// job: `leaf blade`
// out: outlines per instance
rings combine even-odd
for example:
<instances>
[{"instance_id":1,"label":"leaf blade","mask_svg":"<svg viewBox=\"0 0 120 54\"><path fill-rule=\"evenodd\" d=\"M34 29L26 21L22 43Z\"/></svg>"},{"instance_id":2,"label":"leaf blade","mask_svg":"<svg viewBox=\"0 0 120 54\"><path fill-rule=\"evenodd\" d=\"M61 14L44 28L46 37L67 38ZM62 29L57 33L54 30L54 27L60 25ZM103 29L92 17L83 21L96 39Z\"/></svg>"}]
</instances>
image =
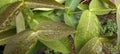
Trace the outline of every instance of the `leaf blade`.
<instances>
[{"instance_id":1,"label":"leaf blade","mask_svg":"<svg viewBox=\"0 0 120 54\"><path fill-rule=\"evenodd\" d=\"M21 32L14 36L15 37L10 40L12 41L9 41L5 47L4 54L24 54L29 53L29 52L33 47L36 43L37 41L37 36L34 34L36 33L30 30L26 30L26 31ZM12 49L11 50L11 48L12 48Z\"/></svg>"},{"instance_id":2,"label":"leaf blade","mask_svg":"<svg viewBox=\"0 0 120 54\"><path fill-rule=\"evenodd\" d=\"M53 8L60 9L64 9L64 6L61 4L60 4L53 0L26 0L25 3L26 7L33 8Z\"/></svg>"},{"instance_id":3,"label":"leaf blade","mask_svg":"<svg viewBox=\"0 0 120 54\"><path fill-rule=\"evenodd\" d=\"M17 2L15 2L11 4L1 13L0 14L0 28L4 28L9 25L10 25L10 22L15 19L13 18L16 17L16 16L19 12L20 11L22 6L23 6L23 3L19 1Z\"/></svg>"},{"instance_id":4,"label":"leaf blade","mask_svg":"<svg viewBox=\"0 0 120 54\"><path fill-rule=\"evenodd\" d=\"M39 24L38 28L39 32L38 30L39 38L39 39L47 41L52 41L59 40L66 37L71 34L74 33L74 29L73 29L65 24L60 22L46 21L47 22L43 22Z\"/></svg>"},{"instance_id":5,"label":"leaf blade","mask_svg":"<svg viewBox=\"0 0 120 54\"><path fill-rule=\"evenodd\" d=\"M99 32L99 22L96 15L88 10L87 10L83 12L79 21L79 23L77 27L77 30L75 36L75 45L78 52L84 44L92 38L98 36Z\"/></svg>"},{"instance_id":6,"label":"leaf blade","mask_svg":"<svg viewBox=\"0 0 120 54\"><path fill-rule=\"evenodd\" d=\"M92 0L89 7L89 10L93 12L97 15L101 15L109 13L109 12L112 10L106 7L105 6L101 0ZM96 5L95 6L95 4L96 4Z\"/></svg>"},{"instance_id":7,"label":"leaf blade","mask_svg":"<svg viewBox=\"0 0 120 54\"><path fill-rule=\"evenodd\" d=\"M98 37L95 37L93 38L86 43L82 48L78 54L89 54L87 53L92 54L100 54L102 51L102 43L103 39Z\"/></svg>"}]
</instances>

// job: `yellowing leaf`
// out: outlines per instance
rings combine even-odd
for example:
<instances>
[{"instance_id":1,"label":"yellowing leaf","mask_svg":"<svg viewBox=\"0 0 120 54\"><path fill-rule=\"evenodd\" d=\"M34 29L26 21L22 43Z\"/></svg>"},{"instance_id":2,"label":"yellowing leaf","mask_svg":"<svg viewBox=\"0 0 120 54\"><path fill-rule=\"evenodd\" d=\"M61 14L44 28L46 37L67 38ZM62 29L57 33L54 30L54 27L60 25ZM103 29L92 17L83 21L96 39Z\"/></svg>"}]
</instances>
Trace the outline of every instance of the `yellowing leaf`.
<instances>
[{"instance_id":1,"label":"yellowing leaf","mask_svg":"<svg viewBox=\"0 0 120 54\"><path fill-rule=\"evenodd\" d=\"M91 39L99 35L99 22L96 15L93 13L87 10L83 12L81 16L78 24L77 29L75 36L75 42L76 48L78 51L82 48L80 47L84 47L82 46Z\"/></svg>"},{"instance_id":2,"label":"yellowing leaf","mask_svg":"<svg viewBox=\"0 0 120 54\"><path fill-rule=\"evenodd\" d=\"M58 40L62 39L75 32L74 29L73 29L65 24L60 22L47 21L45 22L41 22L39 25L37 30L40 30L38 31L37 31L39 35L39 39L47 41L51 41Z\"/></svg>"},{"instance_id":3,"label":"yellowing leaf","mask_svg":"<svg viewBox=\"0 0 120 54\"><path fill-rule=\"evenodd\" d=\"M58 3L54 0L27 0L25 1L26 7L33 8L53 8L60 9L64 9L64 5Z\"/></svg>"},{"instance_id":4,"label":"yellowing leaf","mask_svg":"<svg viewBox=\"0 0 120 54\"><path fill-rule=\"evenodd\" d=\"M4 54L25 54L29 53L29 51L33 48L37 41L37 37L36 33L30 30L26 30L26 31L21 32L15 35L14 36L7 44L5 47L4 52Z\"/></svg>"},{"instance_id":5,"label":"yellowing leaf","mask_svg":"<svg viewBox=\"0 0 120 54\"><path fill-rule=\"evenodd\" d=\"M93 12L98 15L101 15L109 13L111 10L111 9L106 8L104 4L101 0L92 0L89 7L89 10Z\"/></svg>"}]
</instances>

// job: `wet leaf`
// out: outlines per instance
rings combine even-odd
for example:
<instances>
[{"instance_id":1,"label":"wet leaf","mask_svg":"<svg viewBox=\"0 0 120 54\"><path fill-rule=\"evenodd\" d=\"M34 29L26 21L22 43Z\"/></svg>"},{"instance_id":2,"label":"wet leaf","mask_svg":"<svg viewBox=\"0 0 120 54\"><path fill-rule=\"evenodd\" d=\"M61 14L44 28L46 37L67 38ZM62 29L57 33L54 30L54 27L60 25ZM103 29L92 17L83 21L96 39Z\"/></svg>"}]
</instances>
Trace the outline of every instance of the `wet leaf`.
<instances>
[{"instance_id":1,"label":"wet leaf","mask_svg":"<svg viewBox=\"0 0 120 54\"><path fill-rule=\"evenodd\" d=\"M45 22L41 22L38 27L39 32L38 30L39 38L39 39L47 41L50 41L59 40L66 37L71 34L75 32L74 29L73 29L65 24L60 22L47 21Z\"/></svg>"},{"instance_id":2,"label":"wet leaf","mask_svg":"<svg viewBox=\"0 0 120 54\"><path fill-rule=\"evenodd\" d=\"M26 30L26 31L21 32L15 35L14 36L7 44L5 47L4 54L25 54L29 53L32 48L33 48L37 41L37 37L36 33L30 30Z\"/></svg>"},{"instance_id":3,"label":"wet leaf","mask_svg":"<svg viewBox=\"0 0 120 54\"><path fill-rule=\"evenodd\" d=\"M99 35L99 25L100 25L96 15L93 13L87 10L83 12L80 18L79 23L77 27L77 30L75 36L75 43L77 51L79 51L83 46L83 45L91 39Z\"/></svg>"},{"instance_id":4,"label":"wet leaf","mask_svg":"<svg viewBox=\"0 0 120 54\"><path fill-rule=\"evenodd\" d=\"M102 54L102 49L103 45L102 47L102 41L104 41L104 39L102 38L97 37L93 38L86 43L82 48L78 54L89 54L87 53L92 54Z\"/></svg>"},{"instance_id":5,"label":"wet leaf","mask_svg":"<svg viewBox=\"0 0 120 54\"><path fill-rule=\"evenodd\" d=\"M16 32L16 29L11 29L7 31L0 32L0 45L4 45L5 44L9 41L10 41L11 38L13 38L13 36Z\"/></svg>"},{"instance_id":6,"label":"wet leaf","mask_svg":"<svg viewBox=\"0 0 120 54\"><path fill-rule=\"evenodd\" d=\"M39 40L48 47L56 51L66 53L64 54L69 54L71 52L71 48L69 40L66 38L62 38L64 39L53 41L49 41Z\"/></svg>"},{"instance_id":7,"label":"wet leaf","mask_svg":"<svg viewBox=\"0 0 120 54\"><path fill-rule=\"evenodd\" d=\"M18 1L19 2L15 2L11 4L1 13L0 14L0 27L1 29L7 27L9 24L10 26L10 23L13 19L14 21L14 19L19 12L21 8L23 5L23 3Z\"/></svg>"},{"instance_id":8,"label":"wet leaf","mask_svg":"<svg viewBox=\"0 0 120 54\"><path fill-rule=\"evenodd\" d=\"M112 10L106 7L105 6L101 0L92 0L89 7L90 11L94 12L95 14L100 15L108 14L108 13Z\"/></svg>"},{"instance_id":9,"label":"wet leaf","mask_svg":"<svg viewBox=\"0 0 120 54\"><path fill-rule=\"evenodd\" d=\"M54 0L25 0L26 7L33 8L51 8L60 9L64 9L64 5L58 3Z\"/></svg>"}]
</instances>

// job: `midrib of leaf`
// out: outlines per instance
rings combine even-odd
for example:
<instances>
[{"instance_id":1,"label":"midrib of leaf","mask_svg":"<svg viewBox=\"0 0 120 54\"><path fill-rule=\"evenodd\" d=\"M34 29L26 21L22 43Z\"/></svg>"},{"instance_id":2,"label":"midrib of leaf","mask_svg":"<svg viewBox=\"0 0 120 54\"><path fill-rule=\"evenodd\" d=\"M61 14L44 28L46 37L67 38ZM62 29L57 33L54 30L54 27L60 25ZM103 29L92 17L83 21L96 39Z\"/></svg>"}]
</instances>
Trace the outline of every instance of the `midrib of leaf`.
<instances>
[{"instance_id":1,"label":"midrib of leaf","mask_svg":"<svg viewBox=\"0 0 120 54\"><path fill-rule=\"evenodd\" d=\"M94 50L98 43L99 43L100 39L98 38L95 44L91 50L90 51Z\"/></svg>"},{"instance_id":2,"label":"midrib of leaf","mask_svg":"<svg viewBox=\"0 0 120 54\"><path fill-rule=\"evenodd\" d=\"M21 4L12 12L13 13L9 15L12 16L12 14L18 10L23 4L24 6L24 3L22 1Z\"/></svg>"},{"instance_id":3,"label":"midrib of leaf","mask_svg":"<svg viewBox=\"0 0 120 54\"><path fill-rule=\"evenodd\" d=\"M113 11L117 9L102 9L104 10L98 9L90 9L90 11L94 11L96 12L100 11L98 12L107 11Z\"/></svg>"},{"instance_id":4,"label":"midrib of leaf","mask_svg":"<svg viewBox=\"0 0 120 54\"><path fill-rule=\"evenodd\" d=\"M86 31L84 36L88 35L87 34L88 29L89 31L89 27L91 20L90 21L91 16L90 18L90 11L89 13L89 17L88 15L89 19L89 20L87 24L88 24L87 27Z\"/></svg>"},{"instance_id":5,"label":"midrib of leaf","mask_svg":"<svg viewBox=\"0 0 120 54\"><path fill-rule=\"evenodd\" d=\"M71 8L74 3L74 0L73 0L70 5Z\"/></svg>"}]
</instances>

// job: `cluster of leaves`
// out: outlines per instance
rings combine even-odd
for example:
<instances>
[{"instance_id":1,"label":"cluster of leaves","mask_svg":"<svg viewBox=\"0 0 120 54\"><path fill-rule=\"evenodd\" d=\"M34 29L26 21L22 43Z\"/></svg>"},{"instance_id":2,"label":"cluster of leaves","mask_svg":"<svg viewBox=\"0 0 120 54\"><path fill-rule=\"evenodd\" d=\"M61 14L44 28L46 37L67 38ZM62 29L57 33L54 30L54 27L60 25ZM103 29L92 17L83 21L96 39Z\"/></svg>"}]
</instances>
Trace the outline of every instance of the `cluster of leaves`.
<instances>
[{"instance_id":1,"label":"cluster of leaves","mask_svg":"<svg viewBox=\"0 0 120 54\"><path fill-rule=\"evenodd\" d=\"M119 17L120 17L119 12L119 6L118 6L120 1L118 0L116 0L116 6L111 2L108 0L18 0L0 0L0 45L5 45L5 47L3 53L4 54L36 54L38 50L39 52L37 53L40 53L44 51L45 54L51 54L46 49L46 47L53 50L48 50L50 51L54 50L55 51L51 53L57 52L60 52L64 54L70 54L68 53L77 54L101 54L105 53L107 54L112 52L108 47L112 45L110 40L112 40L108 37L106 38L105 36L112 36L114 32L116 34L117 27L116 26L118 25L118 34L117 40L114 38L117 43L117 46L114 47L118 47L119 47L120 39L120 34L119 36L120 31L119 24L120 24ZM98 15L100 16L103 15L111 13L116 13L117 17L116 19L117 21L117 25L108 19L107 20L107 25L104 26L103 29L100 30L101 26ZM106 35L106 30L110 31L111 32L107 32L111 35ZM103 37L100 33L105 33ZM113 47L112 47L113 50L115 48ZM117 49L116 51L120 49L118 48ZM117 13L115 12L117 9ZM102 20L104 18L103 16Z\"/></svg>"}]
</instances>

